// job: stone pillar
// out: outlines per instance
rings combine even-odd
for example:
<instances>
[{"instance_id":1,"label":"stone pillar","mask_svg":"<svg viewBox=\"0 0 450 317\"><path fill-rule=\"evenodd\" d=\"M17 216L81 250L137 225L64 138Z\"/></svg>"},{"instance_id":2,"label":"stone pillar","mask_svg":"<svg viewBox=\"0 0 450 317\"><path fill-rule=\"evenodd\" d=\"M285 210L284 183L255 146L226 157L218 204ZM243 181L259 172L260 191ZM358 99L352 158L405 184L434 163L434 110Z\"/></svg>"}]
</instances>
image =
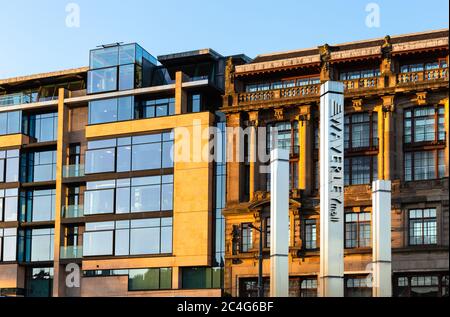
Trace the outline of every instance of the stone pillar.
<instances>
[{"instance_id":1,"label":"stone pillar","mask_svg":"<svg viewBox=\"0 0 450 317\"><path fill-rule=\"evenodd\" d=\"M448 98L444 100L444 117L446 136L446 142L445 161L446 170L445 173L445 177L449 177L449 152L450 144L449 139L450 141L449 126L450 122L449 113L449 100Z\"/></svg>"},{"instance_id":2,"label":"stone pillar","mask_svg":"<svg viewBox=\"0 0 450 317\"><path fill-rule=\"evenodd\" d=\"M392 158L393 154L392 142L394 130L394 98L395 97L392 95L382 97L383 103L382 111L383 115L382 134L382 146L380 143L380 149L383 153L383 169L378 173L382 175L378 179L386 180L390 180L393 169L391 165L393 162Z\"/></svg>"},{"instance_id":3,"label":"stone pillar","mask_svg":"<svg viewBox=\"0 0 450 317\"><path fill-rule=\"evenodd\" d=\"M66 162L67 164L68 140L68 123L69 125L68 109L64 102L66 92L64 88L60 88L58 96L58 120L57 143L57 149L56 153L57 157L56 166L55 214L54 237L54 268L53 291L53 297L65 296L65 278L64 267L60 265L60 252L62 239L64 238L64 233L61 229L61 211L66 202L66 187L63 183L63 172Z\"/></svg>"},{"instance_id":4,"label":"stone pillar","mask_svg":"<svg viewBox=\"0 0 450 317\"><path fill-rule=\"evenodd\" d=\"M183 82L187 81L187 77L183 72L179 71L177 73L176 71L175 90L175 114L182 114L187 112L187 94L185 90L182 87Z\"/></svg>"},{"instance_id":5,"label":"stone pillar","mask_svg":"<svg viewBox=\"0 0 450 317\"><path fill-rule=\"evenodd\" d=\"M391 257L391 181L378 180L373 182L372 189L372 251L373 257L372 261L373 279L373 297L392 297L392 280Z\"/></svg>"},{"instance_id":6,"label":"stone pillar","mask_svg":"<svg viewBox=\"0 0 450 317\"><path fill-rule=\"evenodd\" d=\"M227 136L226 134L227 142L227 205L231 205L239 203L244 190L243 167L243 163L239 162L239 153L243 139L239 137L239 133L235 130L241 127L242 122L240 113L227 114Z\"/></svg>"},{"instance_id":7,"label":"stone pillar","mask_svg":"<svg viewBox=\"0 0 450 317\"><path fill-rule=\"evenodd\" d=\"M282 149L274 149L271 153L271 216L270 220L271 224L270 273L270 297L288 297L289 289L289 266L288 262L289 242L289 151Z\"/></svg>"},{"instance_id":8,"label":"stone pillar","mask_svg":"<svg viewBox=\"0 0 450 317\"><path fill-rule=\"evenodd\" d=\"M299 153L298 176L298 188L305 191L306 194L309 194L311 189L312 154L311 141L312 134L311 129L311 121L310 123L311 115L311 105L300 106L300 114L298 117L298 121Z\"/></svg>"},{"instance_id":9,"label":"stone pillar","mask_svg":"<svg viewBox=\"0 0 450 317\"><path fill-rule=\"evenodd\" d=\"M344 297L344 225L343 221L344 213L344 95L344 85L340 82L329 81L321 86L320 117L320 196L320 262L319 293L320 297Z\"/></svg>"},{"instance_id":10,"label":"stone pillar","mask_svg":"<svg viewBox=\"0 0 450 317\"><path fill-rule=\"evenodd\" d=\"M250 177L249 197L250 202L254 197L255 192L259 189L258 186L259 175L257 151L257 146L258 142L257 142L259 119L259 115L258 111L249 112L249 118L251 131L250 132L249 156L250 164L250 172L249 179Z\"/></svg>"}]
</instances>

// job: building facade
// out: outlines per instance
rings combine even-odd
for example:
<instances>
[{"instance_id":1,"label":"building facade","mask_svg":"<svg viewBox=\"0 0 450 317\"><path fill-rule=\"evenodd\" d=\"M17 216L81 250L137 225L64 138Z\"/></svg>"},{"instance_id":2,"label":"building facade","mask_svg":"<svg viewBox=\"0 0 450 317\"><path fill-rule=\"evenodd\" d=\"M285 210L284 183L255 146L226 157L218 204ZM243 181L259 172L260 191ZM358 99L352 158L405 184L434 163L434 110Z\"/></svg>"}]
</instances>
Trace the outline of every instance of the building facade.
<instances>
[{"instance_id":1,"label":"building facade","mask_svg":"<svg viewBox=\"0 0 450 317\"><path fill-rule=\"evenodd\" d=\"M244 55L223 56L210 49L206 49L154 57L137 44L110 44L91 51L89 67L0 80L0 296L254 296L257 292L259 234L251 226L263 228L265 286L269 286L270 210L270 175L262 171L268 162L248 159L257 151L268 152L273 145L290 149L290 296L316 296L319 265L319 97L319 85L326 80L342 80L346 86L345 163L345 280L347 297L370 295L371 229L371 180L384 179L393 181L392 211L393 281L395 296L448 296L448 122L448 29L276 54L261 55L252 60ZM241 139L225 133L227 128L250 128L250 135ZM230 153L242 147L245 161L230 160ZM205 147L215 154L215 160L196 158ZM215 130L214 150L210 150L211 133L202 136L202 130ZM259 149L261 130L269 141ZM182 149L186 141L192 146L187 153Z\"/></svg>"},{"instance_id":2,"label":"building facade","mask_svg":"<svg viewBox=\"0 0 450 317\"><path fill-rule=\"evenodd\" d=\"M12 79L0 80L0 291L5 296L222 296L224 256L224 220L221 214L223 201L224 163L178 159L177 134L187 131L188 141L194 142L195 128L223 127L225 119L218 111L223 93L225 57L209 49L162 56L157 60L137 44L112 44L90 51L90 67ZM247 61L246 56L237 56L232 59L239 64Z\"/></svg>"},{"instance_id":3,"label":"building facade","mask_svg":"<svg viewBox=\"0 0 450 317\"><path fill-rule=\"evenodd\" d=\"M268 152L273 145L290 150L290 200L289 295L296 297L316 296L320 266L319 250L320 242L319 126L320 84L328 80L343 81L345 88L345 197L344 250L345 296L371 296L371 242L372 180L392 180L392 276L394 296L448 296L449 248L448 129L449 123L448 88L448 29L331 46L326 44L317 48L257 56L251 63L237 66L228 65L223 109L229 127L251 128L247 136L228 143L231 153L241 147L247 150L245 157L254 157L250 152ZM257 296L259 241L263 239L264 256L263 269L265 294L269 295L270 249L270 175L261 170L268 162L258 159L241 162L228 162L227 175L227 199L224 214L226 221L226 246L224 292L233 296ZM273 127L278 129L278 136L271 138L270 131ZM260 141L268 133L267 143ZM262 238L256 228L263 230Z\"/></svg>"}]
</instances>

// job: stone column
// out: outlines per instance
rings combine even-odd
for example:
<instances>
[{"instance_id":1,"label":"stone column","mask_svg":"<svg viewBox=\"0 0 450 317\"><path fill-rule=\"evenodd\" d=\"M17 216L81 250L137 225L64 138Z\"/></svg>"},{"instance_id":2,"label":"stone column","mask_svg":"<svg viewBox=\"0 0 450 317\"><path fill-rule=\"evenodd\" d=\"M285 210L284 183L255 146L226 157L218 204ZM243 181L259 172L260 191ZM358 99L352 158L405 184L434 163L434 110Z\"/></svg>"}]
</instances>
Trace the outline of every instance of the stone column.
<instances>
[{"instance_id":1,"label":"stone column","mask_svg":"<svg viewBox=\"0 0 450 317\"><path fill-rule=\"evenodd\" d=\"M54 248L54 268L53 291L53 297L65 296L65 278L64 267L60 265L60 255L61 243L64 237L64 233L61 229L61 211L66 202L66 187L63 183L63 171L67 162L68 142L68 128L69 122L68 109L64 101L66 92L64 88L60 88L58 96L58 120L57 143L57 149L56 153L57 157L56 166L56 179L55 202Z\"/></svg>"},{"instance_id":2,"label":"stone column","mask_svg":"<svg viewBox=\"0 0 450 317\"><path fill-rule=\"evenodd\" d=\"M445 160L445 167L446 165L445 177L449 177L449 152L450 144L449 139L450 141L449 126L450 122L449 111L449 100L448 98L444 100L444 119L446 130L446 141Z\"/></svg>"},{"instance_id":3,"label":"stone column","mask_svg":"<svg viewBox=\"0 0 450 317\"><path fill-rule=\"evenodd\" d=\"M250 177L249 197L250 202L254 197L255 192L259 189L258 187L259 171L258 167L257 146L258 142L257 142L259 119L259 115L258 111L249 112L249 118L251 131L250 132L249 156L250 164L250 172L249 179Z\"/></svg>"},{"instance_id":4,"label":"stone column","mask_svg":"<svg viewBox=\"0 0 450 317\"><path fill-rule=\"evenodd\" d=\"M393 145L392 141L394 132L394 98L393 94L388 96L383 96L382 99L383 102L381 114L382 114L381 131L379 130L380 139L379 150L382 155L382 169L378 171L379 176L378 178L382 180L390 180L392 177L391 173L393 169L391 165L393 162L392 158L393 154Z\"/></svg>"},{"instance_id":5,"label":"stone column","mask_svg":"<svg viewBox=\"0 0 450 317\"><path fill-rule=\"evenodd\" d=\"M320 262L319 293L320 297L344 297L344 292L344 229L343 219L344 215L344 95L344 85L340 82L329 81L321 86L320 117L320 196Z\"/></svg>"},{"instance_id":6,"label":"stone column","mask_svg":"<svg viewBox=\"0 0 450 317\"><path fill-rule=\"evenodd\" d=\"M373 297L392 297L392 280L391 257L391 181L378 180L373 182L372 189L372 251L373 257L372 261L373 279Z\"/></svg>"},{"instance_id":7,"label":"stone column","mask_svg":"<svg viewBox=\"0 0 450 317\"><path fill-rule=\"evenodd\" d=\"M183 72L179 71L177 73L176 71L175 90L175 114L182 114L187 112L187 94L185 90L182 87L183 82L187 81L187 77Z\"/></svg>"},{"instance_id":8,"label":"stone column","mask_svg":"<svg viewBox=\"0 0 450 317\"><path fill-rule=\"evenodd\" d=\"M289 266L288 262L289 242L289 151L282 149L274 149L271 153L271 200L270 204L271 216L270 220L271 224L270 273L270 297L288 297L289 287Z\"/></svg>"},{"instance_id":9,"label":"stone column","mask_svg":"<svg viewBox=\"0 0 450 317\"><path fill-rule=\"evenodd\" d=\"M239 152L241 147L242 138L239 137L239 133L234 129L240 129L242 122L240 113L227 114L227 136L226 134L227 142L227 205L231 205L239 203L244 190L243 167L243 163L239 162Z\"/></svg>"},{"instance_id":10,"label":"stone column","mask_svg":"<svg viewBox=\"0 0 450 317\"><path fill-rule=\"evenodd\" d=\"M311 105L300 106L300 113L298 117L299 156L298 173L298 188L305 191L306 194L309 194L311 189L311 179L312 163L311 156L312 158L311 137L311 125L310 121L311 117Z\"/></svg>"}]
</instances>

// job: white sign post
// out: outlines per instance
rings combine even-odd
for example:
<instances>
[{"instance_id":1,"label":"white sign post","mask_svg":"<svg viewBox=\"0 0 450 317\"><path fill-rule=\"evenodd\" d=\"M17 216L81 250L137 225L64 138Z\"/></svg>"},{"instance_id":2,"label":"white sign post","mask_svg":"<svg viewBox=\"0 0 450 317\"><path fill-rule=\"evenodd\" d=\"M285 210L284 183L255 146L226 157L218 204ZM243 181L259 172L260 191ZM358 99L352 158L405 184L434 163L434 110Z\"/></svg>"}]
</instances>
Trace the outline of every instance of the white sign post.
<instances>
[{"instance_id":1,"label":"white sign post","mask_svg":"<svg viewBox=\"0 0 450 317\"><path fill-rule=\"evenodd\" d=\"M378 180L373 182L372 189L372 237L373 263L372 267L373 271L373 297L392 297L391 252L391 181Z\"/></svg>"},{"instance_id":2,"label":"white sign post","mask_svg":"<svg viewBox=\"0 0 450 317\"><path fill-rule=\"evenodd\" d=\"M340 82L328 81L321 86L320 109L320 265L319 288L319 297L344 297L344 226L343 222L344 212L344 94L344 85Z\"/></svg>"},{"instance_id":3,"label":"white sign post","mask_svg":"<svg viewBox=\"0 0 450 317\"><path fill-rule=\"evenodd\" d=\"M271 151L271 161L270 165L271 171L271 197L270 208L271 212L270 221L271 227L270 246L270 297L288 297L289 285L289 267L288 263L289 233L289 151L277 148Z\"/></svg>"}]
</instances>

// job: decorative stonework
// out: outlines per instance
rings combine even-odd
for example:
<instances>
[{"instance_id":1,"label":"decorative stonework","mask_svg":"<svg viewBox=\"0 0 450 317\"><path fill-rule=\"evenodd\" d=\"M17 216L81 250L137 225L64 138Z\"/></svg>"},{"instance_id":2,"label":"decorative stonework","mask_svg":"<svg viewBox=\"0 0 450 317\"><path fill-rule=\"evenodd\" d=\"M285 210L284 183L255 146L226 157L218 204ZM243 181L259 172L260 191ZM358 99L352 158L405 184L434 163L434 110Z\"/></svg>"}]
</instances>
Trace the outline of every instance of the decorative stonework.
<instances>
[{"instance_id":1,"label":"decorative stonework","mask_svg":"<svg viewBox=\"0 0 450 317\"><path fill-rule=\"evenodd\" d=\"M304 105L299 107L299 114L297 118L298 121L306 122L310 121L311 117L311 106L309 105Z\"/></svg>"},{"instance_id":2,"label":"decorative stonework","mask_svg":"<svg viewBox=\"0 0 450 317\"><path fill-rule=\"evenodd\" d=\"M352 105L353 109L355 112L359 112L363 110L362 106L363 102L363 99L353 99L352 101Z\"/></svg>"},{"instance_id":3,"label":"decorative stonework","mask_svg":"<svg viewBox=\"0 0 450 317\"><path fill-rule=\"evenodd\" d=\"M249 125L256 127L260 126L259 125L259 111L252 111L248 113L249 117Z\"/></svg>"},{"instance_id":4,"label":"decorative stonework","mask_svg":"<svg viewBox=\"0 0 450 317\"><path fill-rule=\"evenodd\" d=\"M284 108L275 108L274 111L274 116L276 120L280 121L284 120Z\"/></svg>"},{"instance_id":5,"label":"decorative stonework","mask_svg":"<svg viewBox=\"0 0 450 317\"><path fill-rule=\"evenodd\" d=\"M225 69L225 95L231 95L235 93L235 66L233 65L233 61L231 57L227 59L227 61Z\"/></svg>"},{"instance_id":6,"label":"decorative stonework","mask_svg":"<svg viewBox=\"0 0 450 317\"><path fill-rule=\"evenodd\" d=\"M395 109L394 98L396 97L393 95L387 95L381 97L383 102L382 108L383 106L383 112L393 112Z\"/></svg>"},{"instance_id":7,"label":"decorative stonework","mask_svg":"<svg viewBox=\"0 0 450 317\"><path fill-rule=\"evenodd\" d=\"M416 95L416 101L417 105L426 105L427 103L427 93L426 91L424 92L417 92Z\"/></svg>"}]
</instances>

